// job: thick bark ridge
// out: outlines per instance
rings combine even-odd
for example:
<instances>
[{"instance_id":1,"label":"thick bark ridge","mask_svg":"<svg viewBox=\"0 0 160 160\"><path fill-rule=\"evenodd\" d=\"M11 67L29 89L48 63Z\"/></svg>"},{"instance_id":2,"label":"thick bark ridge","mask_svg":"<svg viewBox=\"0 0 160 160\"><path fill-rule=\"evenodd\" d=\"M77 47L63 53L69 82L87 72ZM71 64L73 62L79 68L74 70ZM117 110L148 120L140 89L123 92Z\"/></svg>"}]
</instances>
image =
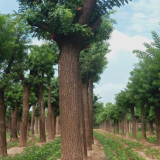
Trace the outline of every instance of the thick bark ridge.
<instances>
[{"instance_id":1,"label":"thick bark ridge","mask_svg":"<svg viewBox=\"0 0 160 160\"><path fill-rule=\"evenodd\" d=\"M29 111L29 96L30 94L31 84L24 84L23 86L24 90L23 101L23 110L22 121L20 131L20 146L23 147L26 145L27 135L27 127L28 123Z\"/></svg>"},{"instance_id":2,"label":"thick bark ridge","mask_svg":"<svg viewBox=\"0 0 160 160\"><path fill-rule=\"evenodd\" d=\"M60 49L59 70L59 102L60 106L61 126L61 142L62 160L82 160L83 158L82 148L81 143L81 131L80 127L81 122L80 118L82 113L80 111L80 107L82 107L79 96L79 92L81 92L80 88L79 87L80 76L79 61L79 55L81 46L80 43L76 43L77 39L73 39L69 37L67 38L69 39L64 39L64 40L60 45Z\"/></svg>"},{"instance_id":3,"label":"thick bark ridge","mask_svg":"<svg viewBox=\"0 0 160 160\"><path fill-rule=\"evenodd\" d=\"M160 145L160 107L155 107L155 113L156 127L156 131L157 141L157 145Z\"/></svg>"},{"instance_id":4,"label":"thick bark ridge","mask_svg":"<svg viewBox=\"0 0 160 160\"><path fill-rule=\"evenodd\" d=\"M3 155L7 155L7 151L6 136L6 126L5 119L6 109L4 103L4 91L2 90L0 90L0 155L5 156Z\"/></svg>"},{"instance_id":5,"label":"thick bark ridge","mask_svg":"<svg viewBox=\"0 0 160 160\"><path fill-rule=\"evenodd\" d=\"M43 85L42 81L39 85L39 91L38 102L38 106L40 118L40 142L46 142L45 126L45 113L43 99Z\"/></svg>"},{"instance_id":6,"label":"thick bark ridge","mask_svg":"<svg viewBox=\"0 0 160 160\"><path fill-rule=\"evenodd\" d=\"M89 110L88 95L88 86L87 81L85 82L83 82L83 99L84 113L85 124L86 138L87 149L90 150L92 150L92 143L90 126Z\"/></svg>"},{"instance_id":7,"label":"thick bark ridge","mask_svg":"<svg viewBox=\"0 0 160 160\"><path fill-rule=\"evenodd\" d=\"M32 111L31 124L31 136L34 136L34 129L35 115L35 105L32 106Z\"/></svg>"},{"instance_id":8,"label":"thick bark ridge","mask_svg":"<svg viewBox=\"0 0 160 160\"><path fill-rule=\"evenodd\" d=\"M145 143L147 141L146 136L146 127L145 114L145 109L143 105L141 108L141 125L142 135L142 139Z\"/></svg>"},{"instance_id":9,"label":"thick bark ridge","mask_svg":"<svg viewBox=\"0 0 160 160\"><path fill-rule=\"evenodd\" d=\"M12 139L13 140L14 140L18 138L17 131L18 131L17 126L18 113L19 109L19 105L18 102L15 106L14 110L12 110L12 115L11 113L12 119L12 137L11 135Z\"/></svg>"},{"instance_id":10,"label":"thick bark ridge","mask_svg":"<svg viewBox=\"0 0 160 160\"><path fill-rule=\"evenodd\" d=\"M131 109L131 115L132 119L133 131L133 138L136 139L137 138L136 135L136 119L134 113L134 106L132 106Z\"/></svg>"}]
</instances>

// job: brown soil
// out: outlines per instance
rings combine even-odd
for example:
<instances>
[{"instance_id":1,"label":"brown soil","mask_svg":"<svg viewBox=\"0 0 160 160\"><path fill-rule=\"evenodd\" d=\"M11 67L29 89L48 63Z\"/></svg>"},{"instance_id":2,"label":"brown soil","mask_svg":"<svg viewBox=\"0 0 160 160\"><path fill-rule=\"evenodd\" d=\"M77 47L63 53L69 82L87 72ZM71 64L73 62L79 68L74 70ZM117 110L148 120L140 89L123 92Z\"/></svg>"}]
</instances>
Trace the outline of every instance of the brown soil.
<instances>
[{"instance_id":1,"label":"brown soil","mask_svg":"<svg viewBox=\"0 0 160 160\"><path fill-rule=\"evenodd\" d=\"M105 156L106 158L105 153L102 146L98 140L94 139L94 145L92 145L93 150L89 151L88 152L88 160L105 160Z\"/></svg>"},{"instance_id":2,"label":"brown soil","mask_svg":"<svg viewBox=\"0 0 160 160\"><path fill-rule=\"evenodd\" d=\"M23 149L26 147L13 147L9 149L7 149L7 151L8 155L12 156L13 155L18 154L23 152Z\"/></svg>"}]
</instances>

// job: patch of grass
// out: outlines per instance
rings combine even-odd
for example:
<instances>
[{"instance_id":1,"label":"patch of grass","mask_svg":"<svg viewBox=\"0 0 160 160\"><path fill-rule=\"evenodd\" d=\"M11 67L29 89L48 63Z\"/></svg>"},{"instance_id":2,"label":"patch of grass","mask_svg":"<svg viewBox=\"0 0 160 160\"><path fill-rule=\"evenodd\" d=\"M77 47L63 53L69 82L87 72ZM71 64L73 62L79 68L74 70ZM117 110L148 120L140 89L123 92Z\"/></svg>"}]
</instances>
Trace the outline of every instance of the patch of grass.
<instances>
[{"instance_id":1,"label":"patch of grass","mask_svg":"<svg viewBox=\"0 0 160 160\"><path fill-rule=\"evenodd\" d=\"M56 160L61 157L61 142L60 137L58 138L56 138L53 142L45 144L41 147L37 146L37 145L25 148L23 153L21 154L17 154L13 157L8 157L10 156L5 157L1 157L0 160Z\"/></svg>"},{"instance_id":2,"label":"patch of grass","mask_svg":"<svg viewBox=\"0 0 160 160\"><path fill-rule=\"evenodd\" d=\"M7 143L7 149L9 149L13 147L18 147L19 143L19 142L18 138L17 140L11 141Z\"/></svg>"},{"instance_id":3,"label":"patch of grass","mask_svg":"<svg viewBox=\"0 0 160 160\"><path fill-rule=\"evenodd\" d=\"M104 150L106 154L106 159L109 160L120 160L118 159L125 160L144 160L143 158L139 156L136 152L133 151L131 147L126 147L121 143L118 141L117 140L115 137L110 134L109 133L109 138L108 136L106 137L99 133L94 131L94 135L96 139L98 139L104 148Z\"/></svg>"},{"instance_id":4,"label":"patch of grass","mask_svg":"<svg viewBox=\"0 0 160 160\"><path fill-rule=\"evenodd\" d=\"M153 158L158 158L156 159L160 160L160 151L154 148L147 148L146 152L145 150L146 155L148 155L152 157Z\"/></svg>"}]
</instances>

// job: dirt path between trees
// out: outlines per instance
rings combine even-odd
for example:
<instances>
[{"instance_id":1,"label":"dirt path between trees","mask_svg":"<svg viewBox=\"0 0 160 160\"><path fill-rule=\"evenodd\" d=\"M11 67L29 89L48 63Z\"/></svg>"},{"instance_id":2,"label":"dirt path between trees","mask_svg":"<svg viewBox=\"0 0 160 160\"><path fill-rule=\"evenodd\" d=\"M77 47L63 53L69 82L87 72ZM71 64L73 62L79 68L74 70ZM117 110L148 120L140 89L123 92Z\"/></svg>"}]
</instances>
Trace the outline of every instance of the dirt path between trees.
<instances>
[{"instance_id":1,"label":"dirt path between trees","mask_svg":"<svg viewBox=\"0 0 160 160\"><path fill-rule=\"evenodd\" d=\"M159 160L155 158L152 158L148 156L142 151L134 149L132 149L133 151L137 153L143 158L147 160ZM119 135L117 135L109 133L110 134L116 136L114 137L118 137L123 138L127 140L134 141L141 143L142 143L141 141L130 139L132 138L126 138ZM157 149L159 148L154 146L156 145L153 144L143 143L143 145L148 147L152 147ZM108 138L106 134L103 133L106 132L99 129L97 129L95 130L104 136ZM117 138L117 140L115 139L117 141L122 144L126 147L127 147L127 144L123 144L120 140L119 142Z\"/></svg>"}]
</instances>

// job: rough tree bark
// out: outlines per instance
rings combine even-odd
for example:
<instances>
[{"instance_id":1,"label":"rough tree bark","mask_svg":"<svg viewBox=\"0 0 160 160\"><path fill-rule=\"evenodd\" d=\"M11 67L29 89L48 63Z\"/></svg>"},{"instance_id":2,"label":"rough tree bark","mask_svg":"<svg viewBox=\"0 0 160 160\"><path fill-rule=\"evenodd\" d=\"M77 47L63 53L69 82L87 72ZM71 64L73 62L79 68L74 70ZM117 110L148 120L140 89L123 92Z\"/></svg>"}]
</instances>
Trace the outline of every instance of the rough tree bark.
<instances>
[{"instance_id":1,"label":"rough tree bark","mask_svg":"<svg viewBox=\"0 0 160 160\"><path fill-rule=\"evenodd\" d=\"M160 107L155 107L155 115L156 127L156 131L157 141L157 145L160 145Z\"/></svg>"},{"instance_id":2,"label":"rough tree bark","mask_svg":"<svg viewBox=\"0 0 160 160\"><path fill-rule=\"evenodd\" d=\"M93 83L90 79L89 81L89 111L90 125L90 130L91 136L92 144L94 144L93 131Z\"/></svg>"},{"instance_id":3,"label":"rough tree bark","mask_svg":"<svg viewBox=\"0 0 160 160\"><path fill-rule=\"evenodd\" d=\"M31 124L31 136L34 136L34 129L35 115L35 105L32 105L32 111Z\"/></svg>"},{"instance_id":4,"label":"rough tree bark","mask_svg":"<svg viewBox=\"0 0 160 160\"><path fill-rule=\"evenodd\" d=\"M49 140L53 140L55 135L54 134L54 129L52 123L54 123L52 116L53 116L51 104L51 88L49 83L48 88L48 138Z\"/></svg>"},{"instance_id":5,"label":"rough tree bark","mask_svg":"<svg viewBox=\"0 0 160 160\"><path fill-rule=\"evenodd\" d=\"M35 116L35 134L38 134L38 116Z\"/></svg>"},{"instance_id":6,"label":"rough tree bark","mask_svg":"<svg viewBox=\"0 0 160 160\"><path fill-rule=\"evenodd\" d=\"M39 113L40 117L39 115L40 119L40 142L46 142L45 126L45 113L43 99L43 85L42 81L39 85L39 89L38 104Z\"/></svg>"},{"instance_id":7,"label":"rough tree bark","mask_svg":"<svg viewBox=\"0 0 160 160\"><path fill-rule=\"evenodd\" d=\"M29 100L30 90L32 85L30 84L25 83L23 86L24 90L23 101L23 108L22 121L20 131L20 146L23 147L26 145L27 135L27 127L28 123L29 111Z\"/></svg>"},{"instance_id":8,"label":"rough tree bark","mask_svg":"<svg viewBox=\"0 0 160 160\"><path fill-rule=\"evenodd\" d=\"M88 95L88 85L86 80L84 83L83 81L83 99L84 113L85 124L86 138L87 150L92 150L92 143L90 126L89 110Z\"/></svg>"},{"instance_id":9,"label":"rough tree bark","mask_svg":"<svg viewBox=\"0 0 160 160\"><path fill-rule=\"evenodd\" d=\"M14 108L14 110L12 110L12 115L11 113L12 119L12 137L11 135L12 139L13 140L14 140L18 138L17 131L18 131L17 126L17 121L19 108L19 104L17 102Z\"/></svg>"},{"instance_id":10,"label":"rough tree bark","mask_svg":"<svg viewBox=\"0 0 160 160\"><path fill-rule=\"evenodd\" d=\"M154 135L153 130L153 121L150 121L149 119L149 128L148 126L149 130L149 135Z\"/></svg>"},{"instance_id":11,"label":"rough tree bark","mask_svg":"<svg viewBox=\"0 0 160 160\"><path fill-rule=\"evenodd\" d=\"M6 109L4 103L4 90L2 90L4 89L0 90L0 155L7 155L7 151L6 136L6 126L5 119Z\"/></svg>"},{"instance_id":12,"label":"rough tree bark","mask_svg":"<svg viewBox=\"0 0 160 160\"><path fill-rule=\"evenodd\" d=\"M142 139L145 143L147 141L146 136L146 127L145 114L145 109L143 105L141 107L141 125L142 135Z\"/></svg>"},{"instance_id":13,"label":"rough tree bark","mask_svg":"<svg viewBox=\"0 0 160 160\"><path fill-rule=\"evenodd\" d=\"M80 80L80 74L79 63L78 58L79 60L80 47L79 49L80 43L78 42L77 44L77 38L75 39L69 36L66 40L65 37L60 46L59 70L59 95L61 122L61 128L62 132L61 133L62 155L62 160L82 160L83 158L83 153L81 143L81 120L80 118L82 113L81 112L80 107L82 107L82 100L80 103L80 98L77 96L82 96L78 93L81 92L81 91L78 84Z\"/></svg>"},{"instance_id":14,"label":"rough tree bark","mask_svg":"<svg viewBox=\"0 0 160 160\"><path fill-rule=\"evenodd\" d=\"M137 138L136 135L136 119L134 113L134 106L131 106L131 114L132 118L133 132L133 138L136 139Z\"/></svg>"},{"instance_id":15,"label":"rough tree bark","mask_svg":"<svg viewBox=\"0 0 160 160\"><path fill-rule=\"evenodd\" d=\"M56 119L56 135L60 135L60 116L57 116Z\"/></svg>"}]
</instances>

